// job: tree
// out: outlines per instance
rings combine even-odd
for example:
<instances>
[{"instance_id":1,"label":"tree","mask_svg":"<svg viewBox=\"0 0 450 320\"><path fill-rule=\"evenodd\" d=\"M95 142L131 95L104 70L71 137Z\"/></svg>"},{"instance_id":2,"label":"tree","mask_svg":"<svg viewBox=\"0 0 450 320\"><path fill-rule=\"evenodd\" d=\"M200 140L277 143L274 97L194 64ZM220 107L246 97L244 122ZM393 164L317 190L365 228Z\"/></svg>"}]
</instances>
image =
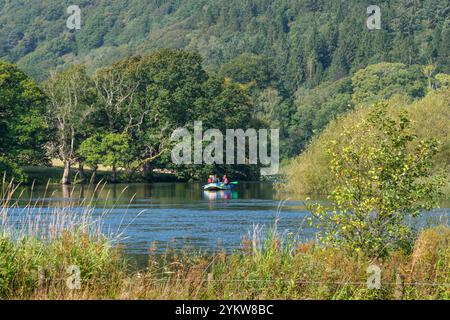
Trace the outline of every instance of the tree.
<instances>
[{"instance_id":1,"label":"tree","mask_svg":"<svg viewBox=\"0 0 450 320\"><path fill-rule=\"evenodd\" d=\"M254 82L258 88L266 88L273 79L274 72L267 58L249 53L243 53L221 67L220 74L223 77L228 77L239 83L246 84Z\"/></svg>"},{"instance_id":2,"label":"tree","mask_svg":"<svg viewBox=\"0 0 450 320\"><path fill-rule=\"evenodd\" d=\"M168 151L169 139L173 131L177 128L192 125L194 120L197 115L196 106L204 95L203 86L208 77L202 65L202 58L197 54L181 50L165 49L140 58L133 68L132 78L139 82L133 108L133 123L127 131L133 142L134 148L137 152L135 166L140 166L146 174L151 170L150 164Z\"/></svg>"},{"instance_id":3,"label":"tree","mask_svg":"<svg viewBox=\"0 0 450 320\"><path fill-rule=\"evenodd\" d=\"M203 122L203 130L216 129L225 134L227 129L241 129L245 130L249 128L259 129L262 125L255 116L255 109L252 100L248 94L248 88L244 85L234 82L229 79L225 79L218 77L210 77L203 85L204 96L197 100L193 114L195 115L186 127L192 129L194 120ZM247 178L254 179L259 177L259 166L214 164L206 165L175 166L168 163L168 167L176 169L178 178L186 180L193 179L203 179L212 172L219 174L228 174L236 178ZM224 157L226 157L226 151L224 151ZM205 143L204 147L209 143Z\"/></svg>"},{"instance_id":4,"label":"tree","mask_svg":"<svg viewBox=\"0 0 450 320\"><path fill-rule=\"evenodd\" d=\"M125 134L108 134L103 137L101 141L100 148L103 154L102 161L105 166L109 166L115 169L113 171L112 181L113 183L117 183L117 167L128 167L132 160L130 153L129 137Z\"/></svg>"},{"instance_id":5,"label":"tree","mask_svg":"<svg viewBox=\"0 0 450 320\"><path fill-rule=\"evenodd\" d=\"M409 67L400 63L379 63L360 70L355 73L352 78L353 89L353 93L352 97L355 104L371 104L381 99L388 99L394 95L403 95L407 97L415 98L424 97L426 90L426 84L419 66L413 66Z\"/></svg>"},{"instance_id":6,"label":"tree","mask_svg":"<svg viewBox=\"0 0 450 320\"><path fill-rule=\"evenodd\" d=\"M16 164L6 157L0 154L0 188L1 186L5 180L13 179L16 181L26 181L27 177L23 170Z\"/></svg>"},{"instance_id":7,"label":"tree","mask_svg":"<svg viewBox=\"0 0 450 320\"><path fill-rule=\"evenodd\" d=\"M107 128L110 133L119 132L126 132L129 127L133 125L133 102L139 86L139 79L134 81L130 75L130 69L132 69L136 61L135 57L117 62L111 66L97 70L94 75L93 79L99 100L99 108L106 117L107 121Z\"/></svg>"},{"instance_id":8,"label":"tree","mask_svg":"<svg viewBox=\"0 0 450 320\"><path fill-rule=\"evenodd\" d=\"M435 76L436 85L438 89L446 89L450 88L450 75L440 73Z\"/></svg>"},{"instance_id":9,"label":"tree","mask_svg":"<svg viewBox=\"0 0 450 320\"><path fill-rule=\"evenodd\" d=\"M277 89L270 87L261 92L256 102L259 109L258 112L258 117L273 128L280 128L282 122L280 109L282 101L282 99Z\"/></svg>"},{"instance_id":10,"label":"tree","mask_svg":"<svg viewBox=\"0 0 450 320\"><path fill-rule=\"evenodd\" d=\"M450 73L450 61L449 63L450 57L450 22L447 18L443 24L443 25L440 44L439 43L437 62L439 69L441 72Z\"/></svg>"},{"instance_id":11,"label":"tree","mask_svg":"<svg viewBox=\"0 0 450 320\"><path fill-rule=\"evenodd\" d=\"M424 141L419 141L411 151L411 146L417 138L410 130L410 121L406 111L402 111L397 118L388 114L386 104L377 104L359 126L358 131L365 135L356 135L354 130L345 129L341 134L343 140L350 142L342 148L336 141L332 141L328 151L331 157L330 169L337 185L329 197L334 204L331 212L321 205L309 205L321 231L318 237L326 244L344 247L352 251L362 251L370 257L375 258L385 255L393 248L402 247L410 242L412 231L405 218L419 216L422 210L429 210L435 206L437 199L440 195L439 188L442 184L442 177L431 178L433 164L432 160L438 150L439 142L434 138Z\"/></svg>"},{"instance_id":12,"label":"tree","mask_svg":"<svg viewBox=\"0 0 450 320\"><path fill-rule=\"evenodd\" d=\"M94 110L95 95L92 83L87 74L84 66L75 66L57 74L53 74L50 78L44 85L44 89L49 99L49 106L48 111L50 122L56 133L51 140L52 152L64 162L64 171L61 184L70 184L69 178L71 167L78 159L77 149L83 134L83 127Z\"/></svg>"},{"instance_id":13,"label":"tree","mask_svg":"<svg viewBox=\"0 0 450 320\"><path fill-rule=\"evenodd\" d=\"M96 174L99 166L103 161L104 151L102 147L102 135L98 134L84 140L80 145L78 152L84 164L85 164L91 168L93 173L92 174L91 181L95 181Z\"/></svg>"},{"instance_id":14,"label":"tree","mask_svg":"<svg viewBox=\"0 0 450 320\"><path fill-rule=\"evenodd\" d=\"M9 159L14 159L14 163L18 165L29 164L42 164L47 162L47 158L45 152L45 146L47 131L47 127L45 121L45 110L47 101L45 95L35 82L18 69L15 65L0 61L0 154Z\"/></svg>"},{"instance_id":15,"label":"tree","mask_svg":"<svg viewBox=\"0 0 450 320\"><path fill-rule=\"evenodd\" d=\"M302 88L296 91L294 104L296 111L293 116L293 125L291 125L291 133L289 137L293 154L291 156L295 155L304 150L307 145L311 140L313 136L319 134L326 126L329 122L353 108L353 104L351 100L352 87L350 78L346 78L333 82L326 82L313 89L309 90Z\"/></svg>"},{"instance_id":16,"label":"tree","mask_svg":"<svg viewBox=\"0 0 450 320\"><path fill-rule=\"evenodd\" d=\"M427 65L423 67L422 66L422 71L423 75L427 78L428 84L428 90L432 90L433 88L433 75L436 69L437 68L433 65Z\"/></svg>"},{"instance_id":17,"label":"tree","mask_svg":"<svg viewBox=\"0 0 450 320\"><path fill-rule=\"evenodd\" d=\"M129 137L125 134L119 134L109 133L107 134L98 134L83 141L78 150L79 154L83 159L85 164L89 165L93 170L93 174L91 181L95 181L95 177L99 164L113 168L112 183L117 182L117 167L129 168L133 160L130 150L131 149Z\"/></svg>"}]
</instances>

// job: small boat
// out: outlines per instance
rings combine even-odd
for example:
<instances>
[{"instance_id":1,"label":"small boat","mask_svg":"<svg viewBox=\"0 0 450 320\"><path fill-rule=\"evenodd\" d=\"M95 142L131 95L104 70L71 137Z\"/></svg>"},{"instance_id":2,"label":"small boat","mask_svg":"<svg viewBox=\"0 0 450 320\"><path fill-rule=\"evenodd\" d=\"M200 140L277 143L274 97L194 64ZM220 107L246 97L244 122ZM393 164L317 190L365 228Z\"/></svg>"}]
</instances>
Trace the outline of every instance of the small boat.
<instances>
[{"instance_id":1,"label":"small boat","mask_svg":"<svg viewBox=\"0 0 450 320\"><path fill-rule=\"evenodd\" d=\"M203 190L208 191L217 191L228 190L232 190L235 185L236 187L237 183L238 182L232 182L228 184L220 183L210 183L206 185L203 186Z\"/></svg>"}]
</instances>

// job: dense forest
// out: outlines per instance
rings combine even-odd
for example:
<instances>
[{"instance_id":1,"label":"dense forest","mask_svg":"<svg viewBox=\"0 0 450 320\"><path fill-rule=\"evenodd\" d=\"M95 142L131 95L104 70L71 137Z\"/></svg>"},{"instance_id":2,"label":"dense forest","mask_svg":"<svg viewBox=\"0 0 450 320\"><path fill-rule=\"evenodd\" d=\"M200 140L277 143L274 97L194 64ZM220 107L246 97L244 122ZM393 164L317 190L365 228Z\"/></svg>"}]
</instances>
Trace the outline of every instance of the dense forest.
<instances>
[{"instance_id":1,"label":"dense forest","mask_svg":"<svg viewBox=\"0 0 450 320\"><path fill-rule=\"evenodd\" d=\"M376 3L381 9L382 29L371 33L365 26L367 16L366 9L371 1L280 0L275 2L268 0L149 0L143 1L121 0L78 1L82 16L81 30L70 31L66 28L67 8L73 2L48 0L16 1L0 0L0 57L17 63L29 74L38 79L47 78L49 69L59 66L79 62L88 62L92 70L111 63L119 58L160 48L183 48L199 52L209 67L218 68L245 53L253 53L264 60L258 63L262 69L258 73L258 78L249 71L242 74L240 80L258 80L261 86L275 85L283 94L293 93L302 85L313 86L327 79L334 80L373 63L384 61L405 63L409 65L435 63L440 71L449 72L450 32L448 21L450 10L448 0L381 0Z\"/></svg>"},{"instance_id":2,"label":"dense forest","mask_svg":"<svg viewBox=\"0 0 450 320\"><path fill-rule=\"evenodd\" d=\"M300 154L317 135L333 120L359 106L400 95L409 103L422 99L429 91L442 85L450 71L450 3L446 0L426 0L378 1L381 11L381 30L368 30L366 25L368 1L282 0L276 2L267 0L220 0L78 1L82 17L81 30L68 30L66 26L68 1L41 0L21 1L0 0L0 59L17 65L1 64L0 83L4 92L0 112L4 115L20 115L15 124L0 122L13 138L1 137L0 156L20 159L9 165L42 164L53 156L73 165L93 146L101 146L108 151L110 145L123 145L135 159L145 162L163 150L162 137L177 125L184 125L202 119L218 129L228 125L281 128L281 158L289 159ZM87 109L69 120L75 123L83 123L81 133L74 132L68 144L73 150L67 151L68 159L55 145L58 123L37 115L58 115L58 95L72 81L81 81L86 87L75 88L84 96L81 103ZM126 95L134 79L141 83L133 109L119 108L122 114L112 114L100 86L108 76L123 84L122 93ZM112 167L143 164L131 161L106 159L103 164ZM128 146L129 141L115 141L121 137L107 135L125 133L139 146ZM202 174L186 167L182 176L199 178ZM133 122L139 111L146 113L140 126ZM87 156L85 162L96 168L97 160ZM239 175L255 176L246 169L239 170ZM6 150L8 146L23 146L20 151ZM15 90L15 103L9 91L14 82ZM162 48L176 48L184 51L156 51ZM181 64L183 70L165 68ZM164 102L165 94L171 95L172 101ZM7 110L6 104L18 106L13 110ZM145 120L145 126L153 129L139 131ZM229 110L235 110L236 121L231 117Z\"/></svg>"}]
</instances>

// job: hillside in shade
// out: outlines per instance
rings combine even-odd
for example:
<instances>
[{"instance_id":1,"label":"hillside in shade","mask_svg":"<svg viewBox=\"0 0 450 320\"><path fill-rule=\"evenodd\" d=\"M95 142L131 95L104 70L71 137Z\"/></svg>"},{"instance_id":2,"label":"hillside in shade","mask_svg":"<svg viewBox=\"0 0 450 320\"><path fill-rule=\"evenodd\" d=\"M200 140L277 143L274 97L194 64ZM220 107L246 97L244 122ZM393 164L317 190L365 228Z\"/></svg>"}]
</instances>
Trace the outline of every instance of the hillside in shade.
<instances>
[{"instance_id":1,"label":"hillside in shade","mask_svg":"<svg viewBox=\"0 0 450 320\"><path fill-rule=\"evenodd\" d=\"M440 72L450 72L450 30L449 23L450 9L448 0L412 0L394 1L380 0L375 3L381 7L382 30L369 31L366 27L366 8L374 1L282 0L101 0L81 0L76 2L81 7L82 21L81 30L71 31L66 28L67 8L74 1L38 0L0 0L0 58L16 63L30 75L39 80L46 78L50 70L81 62L87 63L90 69L106 65L120 58L148 52L158 48L173 47L198 51L210 68L217 68L236 59L240 62L253 62L249 59L238 59L243 53L254 53L266 67L266 74L242 74L242 78L261 76L257 79L265 85L275 85L285 96L302 86L314 86L326 80L335 80L366 66L383 61L410 64L436 64Z\"/></svg>"}]
</instances>

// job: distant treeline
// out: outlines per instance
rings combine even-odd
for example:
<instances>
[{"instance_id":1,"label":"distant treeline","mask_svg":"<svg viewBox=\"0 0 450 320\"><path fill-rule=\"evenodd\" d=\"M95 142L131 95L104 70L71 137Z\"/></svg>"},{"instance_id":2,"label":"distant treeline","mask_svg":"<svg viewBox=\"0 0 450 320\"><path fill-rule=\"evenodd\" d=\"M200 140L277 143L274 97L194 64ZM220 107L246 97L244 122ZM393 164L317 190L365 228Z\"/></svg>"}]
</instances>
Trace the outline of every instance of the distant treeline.
<instances>
[{"instance_id":1,"label":"distant treeline","mask_svg":"<svg viewBox=\"0 0 450 320\"><path fill-rule=\"evenodd\" d=\"M82 23L81 30L71 31L66 28L67 6L74 4L69 1L44 0L27 2L0 0L0 57L18 63L21 68L34 77L41 79L49 76L47 71L57 66L88 61L91 70L110 64L120 58L162 48L180 48L197 51L204 57L206 65L217 68L248 52L255 54L263 58L272 72L258 75L258 80L266 85L273 84L284 94L292 94L301 86L311 87L327 80L334 80L372 64L384 61L412 64L436 64L440 72L450 72L450 31L449 20L450 6L447 0L396 1L388 0L369 1L365 0L332 1L326 0L212 0L186 0L132 1L86 0L77 2L81 10ZM367 7L374 4L381 8L381 30L369 31L366 26ZM241 77L254 79L256 75L243 72Z\"/></svg>"}]
</instances>

